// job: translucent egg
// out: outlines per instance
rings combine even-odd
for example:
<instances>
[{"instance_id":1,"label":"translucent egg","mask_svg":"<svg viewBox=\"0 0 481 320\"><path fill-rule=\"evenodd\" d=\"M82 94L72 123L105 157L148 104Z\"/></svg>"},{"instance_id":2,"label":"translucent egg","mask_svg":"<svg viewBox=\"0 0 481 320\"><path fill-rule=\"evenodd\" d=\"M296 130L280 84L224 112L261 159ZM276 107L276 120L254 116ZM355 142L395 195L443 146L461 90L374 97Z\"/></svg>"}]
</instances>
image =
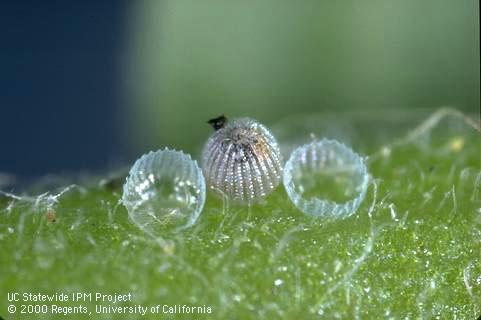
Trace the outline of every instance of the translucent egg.
<instances>
[{"instance_id":1,"label":"translucent egg","mask_svg":"<svg viewBox=\"0 0 481 320\"><path fill-rule=\"evenodd\" d=\"M327 217L346 217L355 213L365 196L368 186L368 172L363 159L348 147L334 140L323 139L319 141L315 141L297 148L292 153L284 168L283 183L290 199L299 210L309 215Z\"/></svg>"},{"instance_id":2,"label":"translucent egg","mask_svg":"<svg viewBox=\"0 0 481 320\"><path fill-rule=\"evenodd\" d=\"M228 121L224 116L209 121L216 131L211 135L203 149L202 158L202 166L209 187L218 193L236 202L251 204L263 198L276 188L280 182L282 170L281 156L277 142L267 128L254 120L247 118L233 119Z\"/></svg>"},{"instance_id":3,"label":"translucent egg","mask_svg":"<svg viewBox=\"0 0 481 320\"><path fill-rule=\"evenodd\" d=\"M130 219L141 228L146 231L154 234L166 226L175 226L180 228L192 226L200 215L205 201L205 182L204 177L196 161L192 160L190 156L178 151L165 149L146 154L137 160L131 169L124 185L122 200L123 205L127 208Z\"/></svg>"}]
</instances>

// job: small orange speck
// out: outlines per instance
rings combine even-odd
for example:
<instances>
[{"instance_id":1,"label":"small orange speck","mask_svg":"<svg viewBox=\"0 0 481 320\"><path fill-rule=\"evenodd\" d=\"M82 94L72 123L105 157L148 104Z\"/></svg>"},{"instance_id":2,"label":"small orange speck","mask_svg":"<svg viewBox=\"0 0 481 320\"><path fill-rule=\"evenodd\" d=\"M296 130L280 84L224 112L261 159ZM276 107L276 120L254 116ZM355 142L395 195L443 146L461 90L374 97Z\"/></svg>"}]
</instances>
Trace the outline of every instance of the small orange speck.
<instances>
[{"instance_id":1,"label":"small orange speck","mask_svg":"<svg viewBox=\"0 0 481 320\"><path fill-rule=\"evenodd\" d=\"M54 211L53 210L49 210L47 213L46 217L48 221L52 223L56 221L56 216Z\"/></svg>"}]
</instances>

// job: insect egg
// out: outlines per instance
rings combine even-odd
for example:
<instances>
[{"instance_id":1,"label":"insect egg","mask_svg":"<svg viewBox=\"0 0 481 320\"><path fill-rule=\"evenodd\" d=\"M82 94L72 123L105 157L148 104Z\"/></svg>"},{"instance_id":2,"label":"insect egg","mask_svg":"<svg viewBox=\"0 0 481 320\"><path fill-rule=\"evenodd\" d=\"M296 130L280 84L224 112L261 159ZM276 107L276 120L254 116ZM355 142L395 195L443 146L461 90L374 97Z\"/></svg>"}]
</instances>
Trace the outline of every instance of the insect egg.
<instances>
[{"instance_id":1,"label":"insect egg","mask_svg":"<svg viewBox=\"0 0 481 320\"><path fill-rule=\"evenodd\" d=\"M251 204L265 197L278 186L281 178L282 168L280 151L277 142L270 132L261 124L249 118L244 118L229 120L223 116L208 121L216 131L210 136L202 151L202 165L208 186L218 193L236 202Z\"/></svg>"},{"instance_id":2,"label":"insect egg","mask_svg":"<svg viewBox=\"0 0 481 320\"><path fill-rule=\"evenodd\" d=\"M122 200L123 205L127 208L130 219L142 229L154 235L165 225L175 225L181 227L187 227L193 225L201 213L205 200L205 181L202 173L196 162L190 156L178 151L166 149L146 154L136 161L131 169L124 185Z\"/></svg>"},{"instance_id":3,"label":"insect egg","mask_svg":"<svg viewBox=\"0 0 481 320\"><path fill-rule=\"evenodd\" d=\"M319 141L315 141L297 148L292 153L285 166L283 176L283 182L288 195L295 206L304 213L315 216L330 217L346 217L355 213L365 196L368 185L368 172L363 159L348 147L334 140L323 139Z\"/></svg>"}]
</instances>

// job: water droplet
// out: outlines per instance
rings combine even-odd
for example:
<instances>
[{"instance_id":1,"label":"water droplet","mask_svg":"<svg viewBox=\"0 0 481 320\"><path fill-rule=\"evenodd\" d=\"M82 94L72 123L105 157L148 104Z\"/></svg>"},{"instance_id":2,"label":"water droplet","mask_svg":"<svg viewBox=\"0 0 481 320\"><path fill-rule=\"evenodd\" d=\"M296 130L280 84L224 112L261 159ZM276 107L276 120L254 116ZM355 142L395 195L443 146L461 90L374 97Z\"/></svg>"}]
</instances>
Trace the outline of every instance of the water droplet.
<instances>
[{"instance_id":1,"label":"water droplet","mask_svg":"<svg viewBox=\"0 0 481 320\"><path fill-rule=\"evenodd\" d=\"M193 225L201 213L205 200L205 183L203 175L196 161L192 160L190 156L179 151L164 149L144 155L136 161L130 171L125 184L122 199L123 205L127 208L130 219L142 229L154 235L161 231L163 227L173 225L183 228Z\"/></svg>"},{"instance_id":2,"label":"water droplet","mask_svg":"<svg viewBox=\"0 0 481 320\"><path fill-rule=\"evenodd\" d=\"M279 287L280 286L284 283L282 279L276 279L274 282L275 286Z\"/></svg>"}]
</instances>

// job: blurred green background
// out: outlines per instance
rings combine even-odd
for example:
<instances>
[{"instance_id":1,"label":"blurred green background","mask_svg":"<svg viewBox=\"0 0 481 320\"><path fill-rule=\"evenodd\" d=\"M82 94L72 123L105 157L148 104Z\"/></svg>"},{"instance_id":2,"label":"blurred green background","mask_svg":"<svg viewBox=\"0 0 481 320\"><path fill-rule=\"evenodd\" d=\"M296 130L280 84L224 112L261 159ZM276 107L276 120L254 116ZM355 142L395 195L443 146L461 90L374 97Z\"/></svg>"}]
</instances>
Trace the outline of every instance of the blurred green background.
<instances>
[{"instance_id":1,"label":"blurred green background","mask_svg":"<svg viewBox=\"0 0 481 320\"><path fill-rule=\"evenodd\" d=\"M441 106L451 106L479 119L479 13L478 0L454 0L276 1L205 1L123 0L68 2L30 1L4 1L0 3L0 28L4 31L0 51L0 104L4 121L0 127L0 136L5 137L0 154L0 189L27 186L42 179L60 185L79 180L89 174L100 175L130 166L141 154L167 146L185 150L197 158L204 142L213 130L204 122L223 113L228 117L247 116L255 118L269 127L282 144L295 145L311 133L344 141L362 154L369 154L363 143L378 147L412 128Z\"/></svg>"},{"instance_id":2,"label":"blurred green background","mask_svg":"<svg viewBox=\"0 0 481 320\"><path fill-rule=\"evenodd\" d=\"M212 129L204 121L220 114L254 117L270 127L294 115L308 115L314 113L338 113L341 120L346 113L364 114L370 117L393 113L398 121L405 121L403 114L419 109L426 110L448 105L472 114L479 113L479 23L478 2L473 0L386 1L382 0L358 1L235 1L151 1L134 2L129 29L129 50L124 76L126 90L125 139L130 142L132 155L166 146L183 149L196 155Z\"/></svg>"}]
</instances>

